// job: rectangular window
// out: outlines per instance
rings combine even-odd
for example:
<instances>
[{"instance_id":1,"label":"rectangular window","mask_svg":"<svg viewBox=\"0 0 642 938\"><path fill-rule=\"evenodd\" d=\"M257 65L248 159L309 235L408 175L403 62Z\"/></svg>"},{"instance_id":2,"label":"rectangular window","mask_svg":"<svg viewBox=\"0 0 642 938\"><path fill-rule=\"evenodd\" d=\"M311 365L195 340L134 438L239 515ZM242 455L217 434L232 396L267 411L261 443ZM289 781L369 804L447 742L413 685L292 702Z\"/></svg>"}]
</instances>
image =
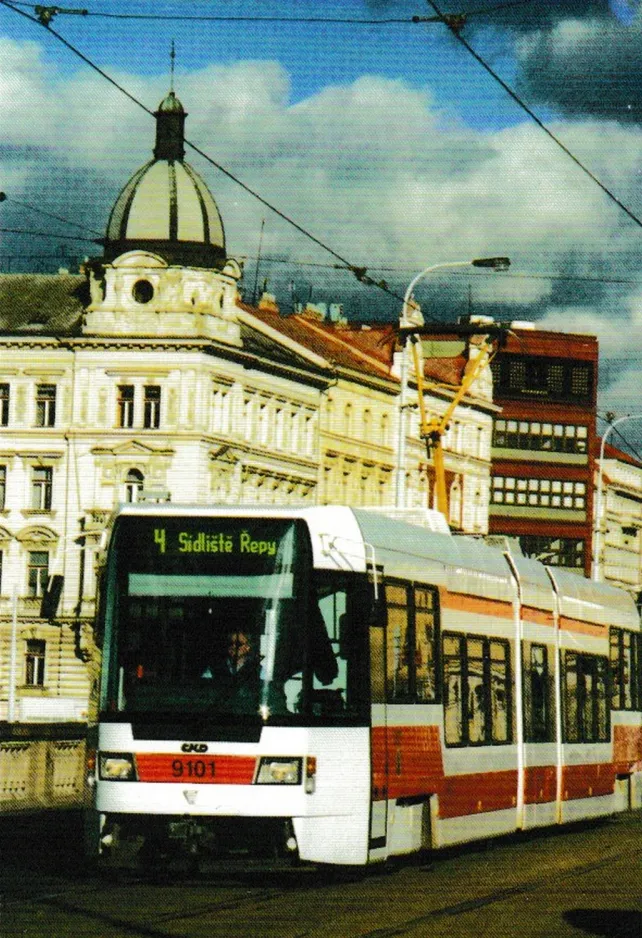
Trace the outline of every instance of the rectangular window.
<instances>
[{"instance_id":1,"label":"rectangular window","mask_svg":"<svg viewBox=\"0 0 642 938\"><path fill-rule=\"evenodd\" d=\"M607 658L599 656L582 654L567 651L565 655L564 683L565 725L565 742L587 742L608 741L610 736L609 709L607 695Z\"/></svg>"},{"instance_id":2,"label":"rectangular window","mask_svg":"<svg viewBox=\"0 0 642 938\"><path fill-rule=\"evenodd\" d=\"M32 470L31 508L36 510L47 511L51 510L52 500L52 491L53 469L50 467L43 467L35 466Z\"/></svg>"},{"instance_id":3,"label":"rectangular window","mask_svg":"<svg viewBox=\"0 0 642 938\"><path fill-rule=\"evenodd\" d=\"M425 702L435 701L437 677L436 670L436 609L437 595L435 591L420 587L414 587L414 630L415 694L416 700Z\"/></svg>"},{"instance_id":4,"label":"rectangular window","mask_svg":"<svg viewBox=\"0 0 642 938\"><path fill-rule=\"evenodd\" d=\"M437 679L436 654L437 628L437 594L435 590L418 585L413 587L388 583L385 588L387 612L387 649L388 695L390 701L432 702L436 701Z\"/></svg>"},{"instance_id":5,"label":"rectangular window","mask_svg":"<svg viewBox=\"0 0 642 938\"><path fill-rule=\"evenodd\" d=\"M506 743L510 741L512 730L510 723L511 718L509 677L510 673L509 648L507 642L498 640L491 640L489 644L490 670L490 702L491 738L494 743Z\"/></svg>"},{"instance_id":6,"label":"rectangular window","mask_svg":"<svg viewBox=\"0 0 642 938\"><path fill-rule=\"evenodd\" d=\"M143 424L145 429L158 429L160 425L161 390L160 386L152 385L144 387L144 405Z\"/></svg>"},{"instance_id":7,"label":"rectangular window","mask_svg":"<svg viewBox=\"0 0 642 938\"><path fill-rule=\"evenodd\" d=\"M7 383L0 383L0 426L8 426L9 422L10 402L10 385Z\"/></svg>"},{"instance_id":8,"label":"rectangular window","mask_svg":"<svg viewBox=\"0 0 642 938\"><path fill-rule=\"evenodd\" d=\"M514 398L533 397L582 402L589 402L592 396L593 386L593 365L589 363L581 363L555 360L539 357L514 355L503 353L491 365L494 384L498 394Z\"/></svg>"},{"instance_id":9,"label":"rectangular window","mask_svg":"<svg viewBox=\"0 0 642 938\"><path fill-rule=\"evenodd\" d=\"M117 391L117 422L119 427L124 428L131 428L134 424L134 385L119 385Z\"/></svg>"},{"instance_id":10,"label":"rectangular window","mask_svg":"<svg viewBox=\"0 0 642 938\"><path fill-rule=\"evenodd\" d=\"M230 430L232 411L232 401L231 386L226 384L225 385L215 386L213 390L212 411L212 430L216 433L228 434Z\"/></svg>"},{"instance_id":11,"label":"rectangular window","mask_svg":"<svg viewBox=\"0 0 642 938\"><path fill-rule=\"evenodd\" d=\"M463 640L460 636L444 635L443 640L443 683L444 729L446 745L461 745L464 741L464 717L463 682L462 667L463 659L462 650Z\"/></svg>"},{"instance_id":12,"label":"rectangular window","mask_svg":"<svg viewBox=\"0 0 642 938\"><path fill-rule=\"evenodd\" d=\"M538 421L508 421L502 419L495 421L493 432L493 446L497 447L523 450L542 451L548 451L553 450L559 452L585 454L587 450L587 439L588 431L586 426L571 424L543 424Z\"/></svg>"},{"instance_id":13,"label":"rectangular window","mask_svg":"<svg viewBox=\"0 0 642 938\"><path fill-rule=\"evenodd\" d=\"M465 644L466 656L466 668L465 672L466 686L465 704L467 712L468 743L472 745L485 743L488 738L488 687L484 677L484 640L479 638L467 637Z\"/></svg>"},{"instance_id":14,"label":"rectangular window","mask_svg":"<svg viewBox=\"0 0 642 938\"><path fill-rule=\"evenodd\" d=\"M25 684L29 686L43 686L45 677L45 666L46 644L45 640L30 639L26 643L25 666Z\"/></svg>"},{"instance_id":15,"label":"rectangular window","mask_svg":"<svg viewBox=\"0 0 642 938\"><path fill-rule=\"evenodd\" d=\"M510 743L512 739L512 696L510 658L510 645L508 641L477 636L457 636L446 633L443 638L443 689L445 741L447 745L481 745Z\"/></svg>"},{"instance_id":16,"label":"rectangular window","mask_svg":"<svg viewBox=\"0 0 642 938\"><path fill-rule=\"evenodd\" d=\"M49 384L42 384L36 386L36 425L42 427L51 427L55 425L56 413L56 386Z\"/></svg>"},{"instance_id":17,"label":"rectangular window","mask_svg":"<svg viewBox=\"0 0 642 938\"><path fill-rule=\"evenodd\" d=\"M6 500L6 491L7 473L7 469L6 465L0 465L0 510L3 510L5 508Z\"/></svg>"},{"instance_id":18,"label":"rectangular window","mask_svg":"<svg viewBox=\"0 0 642 938\"><path fill-rule=\"evenodd\" d=\"M406 587L387 584L385 588L385 593L387 609L387 653L388 693L390 701L408 700L410 696L409 649L409 634L408 623L409 615Z\"/></svg>"},{"instance_id":19,"label":"rectangular window","mask_svg":"<svg viewBox=\"0 0 642 938\"><path fill-rule=\"evenodd\" d=\"M557 480L547 480L536 478L518 478L499 476L494 476L491 492L491 503L498 504L515 504L527 507L543 507L562 508L581 511L586 510L586 483ZM553 493L560 493L550 496L551 489ZM516 488L517 495L512 494Z\"/></svg>"},{"instance_id":20,"label":"rectangular window","mask_svg":"<svg viewBox=\"0 0 642 938\"><path fill-rule=\"evenodd\" d=\"M29 553L28 568L28 596L35 597L41 598L45 591L48 581L49 551L33 551Z\"/></svg>"},{"instance_id":21,"label":"rectangular window","mask_svg":"<svg viewBox=\"0 0 642 938\"><path fill-rule=\"evenodd\" d=\"M614 709L622 709L626 710L637 709L640 705L640 682L641 678L639 670L641 662L636 661L638 646L635 634L622 629L610 628L610 660L612 705Z\"/></svg>"},{"instance_id":22,"label":"rectangular window","mask_svg":"<svg viewBox=\"0 0 642 938\"><path fill-rule=\"evenodd\" d=\"M524 734L527 742L539 742L552 741L553 735L552 704L552 686L549 669L548 652L546 645L524 642L523 657L524 683Z\"/></svg>"}]
</instances>

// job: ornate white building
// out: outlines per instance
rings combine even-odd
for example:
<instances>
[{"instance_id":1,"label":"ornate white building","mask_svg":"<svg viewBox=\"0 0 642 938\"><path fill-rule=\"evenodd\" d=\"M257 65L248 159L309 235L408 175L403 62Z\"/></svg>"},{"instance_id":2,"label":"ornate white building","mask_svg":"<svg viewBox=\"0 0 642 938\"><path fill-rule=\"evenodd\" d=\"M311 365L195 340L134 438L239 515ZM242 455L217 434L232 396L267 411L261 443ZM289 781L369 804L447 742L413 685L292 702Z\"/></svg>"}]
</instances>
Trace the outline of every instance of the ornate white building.
<instances>
[{"instance_id":1,"label":"ornate white building","mask_svg":"<svg viewBox=\"0 0 642 938\"><path fill-rule=\"evenodd\" d=\"M184 159L183 129L186 113L172 91L157 109L154 157L133 175L118 197L109 218L102 257L90 261L81 275L0 275L0 720L85 719L88 691L99 667L90 632L94 609L96 558L106 520L118 504L145 496L177 502L291 504L342 502L386 506L394 502L400 384L394 329L334 326L308 313L284 318L267 295L255 309L243 303L239 291L242 267L226 253L223 225L215 202L203 180ZM470 532L486 532L492 407L487 386L458 409L446 441L453 525ZM425 507L430 501L431 466L411 420L406 449L407 507ZM60 603L53 619L41 618L41 597L51 574L64 576ZM427 408L443 412L453 391L442 386L427 392Z\"/></svg>"},{"instance_id":2,"label":"ornate white building","mask_svg":"<svg viewBox=\"0 0 642 938\"><path fill-rule=\"evenodd\" d=\"M642 463L607 443L601 465L599 459L595 461L596 487L599 491L599 473L602 473L600 518L595 517L594 544L597 571L600 577L637 595L642 592ZM594 507L597 513L598 507L596 498Z\"/></svg>"}]
</instances>

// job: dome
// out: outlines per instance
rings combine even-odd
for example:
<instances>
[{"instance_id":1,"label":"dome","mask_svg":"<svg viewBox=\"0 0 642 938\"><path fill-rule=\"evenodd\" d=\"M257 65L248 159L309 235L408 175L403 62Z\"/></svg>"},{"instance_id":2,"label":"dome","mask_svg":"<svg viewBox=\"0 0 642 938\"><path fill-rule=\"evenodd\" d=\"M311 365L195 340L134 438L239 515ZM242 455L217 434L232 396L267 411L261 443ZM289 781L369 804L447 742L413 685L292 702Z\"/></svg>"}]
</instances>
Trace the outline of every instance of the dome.
<instances>
[{"instance_id":1,"label":"dome","mask_svg":"<svg viewBox=\"0 0 642 938\"><path fill-rule=\"evenodd\" d=\"M119 194L109 217L105 241L105 260L112 260L126 251L140 249L158 254L171 264L191 266L221 268L226 261L224 229L216 203L203 179L184 159L184 123L187 116L179 99L170 91L160 104L156 114L156 142L153 158L134 174Z\"/></svg>"},{"instance_id":2,"label":"dome","mask_svg":"<svg viewBox=\"0 0 642 938\"><path fill-rule=\"evenodd\" d=\"M163 100L159 106L157 113L176 113L185 114L183 106L179 99L176 97L175 93L172 89Z\"/></svg>"}]
</instances>

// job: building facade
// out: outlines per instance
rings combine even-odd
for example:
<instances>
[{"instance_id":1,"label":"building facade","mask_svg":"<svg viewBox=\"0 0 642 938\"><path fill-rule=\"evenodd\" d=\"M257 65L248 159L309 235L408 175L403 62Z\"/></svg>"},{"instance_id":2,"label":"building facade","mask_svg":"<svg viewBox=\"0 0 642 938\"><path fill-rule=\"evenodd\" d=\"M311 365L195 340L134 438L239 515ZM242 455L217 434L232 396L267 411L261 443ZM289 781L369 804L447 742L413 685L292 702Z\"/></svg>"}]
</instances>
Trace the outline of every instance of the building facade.
<instances>
[{"instance_id":1,"label":"building facade","mask_svg":"<svg viewBox=\"0 0 642 938\"><path fill-rule=\"evenodd\" d=\"M608 443L604 446L604 458L595 462L596 492L601 488L601 517L597 517L597 498L594 522L594 575L639 595L642 589L642 463Z\"/></svg>"},{"instance_id":2,"label":"building facade","mask_svg":"<svg viewBox=\"0 0 642 938\"><path fill-rule=\"evenodd\" d=\"M512 325L506 343L492 363L495 402L503 409L494 424L489 519L490 532L519 538L523 552L555 566L562 566L590 575L593 516L593 457L595 441L598 347L596 337L543 331L523 323Z\"/></svg>"}]
</instances>

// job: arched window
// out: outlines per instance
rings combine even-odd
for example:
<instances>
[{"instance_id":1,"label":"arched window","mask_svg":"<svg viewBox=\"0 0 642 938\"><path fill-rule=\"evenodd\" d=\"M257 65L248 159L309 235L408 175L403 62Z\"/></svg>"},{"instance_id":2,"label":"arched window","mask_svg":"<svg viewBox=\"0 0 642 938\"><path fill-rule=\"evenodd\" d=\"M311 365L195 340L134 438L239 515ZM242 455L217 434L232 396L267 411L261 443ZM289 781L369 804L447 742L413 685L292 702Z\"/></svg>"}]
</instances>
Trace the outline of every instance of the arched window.
<instances>
[{"instance_id":1,"label":"arched window","mask_svg":"<svg viewBox=\"0 0 642 938\"><path fill-rule=\"evenodd\" d=\"M144 485L144 477L143 473L136 469L130 469L125 479L125 502L129 503L133 503L138 501Z\"/></svg>"}]
</instances>

